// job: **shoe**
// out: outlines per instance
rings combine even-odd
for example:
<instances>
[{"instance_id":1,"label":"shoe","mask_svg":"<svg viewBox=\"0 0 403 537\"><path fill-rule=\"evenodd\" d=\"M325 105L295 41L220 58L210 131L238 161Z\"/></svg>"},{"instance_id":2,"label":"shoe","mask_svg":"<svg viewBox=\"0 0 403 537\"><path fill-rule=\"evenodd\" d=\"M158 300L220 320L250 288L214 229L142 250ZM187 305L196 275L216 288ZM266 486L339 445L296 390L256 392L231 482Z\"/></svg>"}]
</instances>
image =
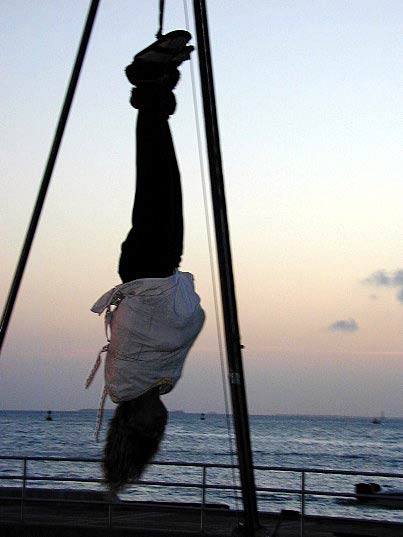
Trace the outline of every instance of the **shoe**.
<instances>
[{"instance_id":1,"label":"shoe","mask_svg":"<svg viewBox=\"0 0 403 537\"><path fill-rule=\"evenodd\" d=\"M177 75L173 74L181 63L189 59L194 47L186 44L191 38L191 34L183 30L176 30L164 35L155 42L140 52L134 57L134 61L126 69L126 75L131 84L138 86L140 84L155 83L155 82L166 85L172 89L176 85L178 78L174 81Z\"/></svg>"}]
</instances>

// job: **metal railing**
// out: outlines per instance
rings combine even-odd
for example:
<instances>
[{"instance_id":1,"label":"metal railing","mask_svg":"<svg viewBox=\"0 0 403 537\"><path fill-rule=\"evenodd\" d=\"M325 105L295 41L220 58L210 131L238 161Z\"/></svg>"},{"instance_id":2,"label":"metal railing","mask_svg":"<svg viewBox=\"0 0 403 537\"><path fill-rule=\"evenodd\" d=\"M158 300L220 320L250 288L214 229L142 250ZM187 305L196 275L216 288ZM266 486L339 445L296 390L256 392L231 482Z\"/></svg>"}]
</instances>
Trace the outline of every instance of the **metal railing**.
<instances>
[{"instance_id":1,"label":"metal railing","mask_svg":"<svg viewBox=\"0 0 403 537\"><path fill-rule=\"evenodd\" d=\"M98 458L28 457L0 456L0 461L19 461L22 465L22 473L0 473L0 492L1 490L1 481L19 481L21 485L21 494L18 498L14 496L1 495L0 500L20 500L20 521L24 521L24 514L27 504L33 502L104 505L108 507L108 527L113 527L113 507L117 505L112 499L77 499L60 497L56 498L27 496L27 483L41 482L52 483L56 482L82 484L102 484L102 479L86 477L70 477L66 475L29 475L29 464L34 462L55 463L102 463ZM307 476L329 475L336 476L358 476L366 478L382 478L403 479L403 473L355 471L309 468L265 466L255 466L255 471L286 472L299 475L299 487L273 487L257 486L258 499L262 499L262 495L273 494L299 495L300 536L304 536L304 526L307 515L306 510L308 497L322 497L352 499L357 499L356 494L352 492L307 488ZM241 488L238 484L218 483L209 483L208 475L211 470L225 469L230 470L239 467L227 464L194 463L167 461L154 461L151 466L160 467L193 468L201 470L200 481L195 482L181 481L142 480L134 482L136 487L169 487L200 490L200 504L180 505L180 509L200 509L200 516L199 531L203 532L205 528L205 514L207 509L212 509L207 502L207 491L225 491L236 495ZM363 499L367 497L372 499L388 497L386 493L381 494L360 495ZM171 507L165 503L166 508ZM48 485L45 490L50 490Z\"/></svg>"}]
</instances>

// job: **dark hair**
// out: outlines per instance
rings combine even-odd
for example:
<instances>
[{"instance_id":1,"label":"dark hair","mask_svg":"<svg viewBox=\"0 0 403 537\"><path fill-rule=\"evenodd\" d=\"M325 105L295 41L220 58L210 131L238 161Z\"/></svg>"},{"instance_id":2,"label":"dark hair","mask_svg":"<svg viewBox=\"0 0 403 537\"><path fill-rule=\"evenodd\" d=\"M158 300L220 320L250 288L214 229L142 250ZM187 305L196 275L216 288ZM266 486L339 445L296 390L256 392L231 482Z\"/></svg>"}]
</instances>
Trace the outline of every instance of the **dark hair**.
<instances>
[{"instance_id":1,"label":"dark hair","mask_svg":"<svg viewBox=\"0 0 403 537\"><path fill-rule=\"evenodd\" d=\"M117 407L109 426L104 452L103 468L105 481L111 493L116 494L131 480L139 479L148 463L157 452L165 430L168 414L166 409L158 395L158 391L154 390L133 400L121 403Z\"/></svg>"}]
</instances>

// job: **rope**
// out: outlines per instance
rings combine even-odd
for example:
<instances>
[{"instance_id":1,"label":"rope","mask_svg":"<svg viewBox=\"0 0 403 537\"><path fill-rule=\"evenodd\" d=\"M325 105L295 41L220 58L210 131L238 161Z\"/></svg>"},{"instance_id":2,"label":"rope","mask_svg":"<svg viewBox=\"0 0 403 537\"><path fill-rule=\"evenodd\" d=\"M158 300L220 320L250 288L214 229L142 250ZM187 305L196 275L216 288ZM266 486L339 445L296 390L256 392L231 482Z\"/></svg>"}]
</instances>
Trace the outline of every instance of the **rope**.
<instances>
[{"instance_id":1,"label":"rope","mask_svg":"<svg viewBox=\"0 0 403 537\"><path fill-rule=\"evenodd\" d=\"M95 439L97 443L99 440L99 436L102 425L103 416L106 398L108 394L108 392L106 386L104 386L98 410L97 418L97 422L95 432Z\"/></svg>"},{"instance_id":2,"label":"rope","mask_svg":"<svg viewBox=\"0 0 403 537\"><path fill-rule=\"evenodd\" d=\"M216 281L216 273L214 265L214 260L211 234L210 215L208 201L204 163L202 153L201 132L198 108L198 103L192 57L190 57L190 64L193 104L196 128L200 171L202 186L207 238L210 263L210 267L212 284L217 335L219 351L221 372L226 415L226 424L232 470L232 480L234 486L236 481L235 474L235 465L233 436L230 416L228 390L226 379L228 377L225 364L223 349L223 339L221 325L219 321L219 316L218 295ZM186 27L187 31L190 31L187 0L183 0ZM234 489L235 508L238 513L239 510L239 502L238 491Z\"/></svg>"},{"instance_id":3,"label":"rope","mask_svg":"<svg viewBox=\"0 0 403 537\"><path fill-rule=\"evenodd\" d=\"M159 29L156 35L157 39L159 39L161 38L163 34L162 29L163 31L163 26L164 10L165 4L164 0L160 0L159 3Z\"/></svg>"},{"instance_id":4,"label":"rope","mask_svg":"<svg viewBox=\"0 0 403 537\"><path fill-rule=\"evenodd\" d=\"M96 426L95 433L95 438L97 443L99 440L99 436L102 425L103 413L106 400L108 393L106 386L104 385L98 409ZM101 364L101 355L107 352L109 348L109 343L100 350L94 365L85 383L85 388L88 389L92 382Z\"/></svg>"}]
</instances>

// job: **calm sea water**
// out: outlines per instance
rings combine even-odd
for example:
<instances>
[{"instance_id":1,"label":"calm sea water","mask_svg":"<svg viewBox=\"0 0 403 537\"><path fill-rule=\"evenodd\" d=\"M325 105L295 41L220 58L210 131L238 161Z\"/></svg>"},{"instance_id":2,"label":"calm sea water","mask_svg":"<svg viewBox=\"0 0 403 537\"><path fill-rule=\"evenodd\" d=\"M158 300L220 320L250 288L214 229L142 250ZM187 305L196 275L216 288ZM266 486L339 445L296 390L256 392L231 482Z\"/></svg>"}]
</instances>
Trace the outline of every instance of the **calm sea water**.
<instances>
[{"instance_id":1,"label":"calm sea water","mask_svg":"<svg viewBox=\"0 0 403 537\"><path fill-rule=\"evenodd\" d=\"M251 416L250 421L255 465L283 467L402 473L403 449L403 419L385 419L380 426L365 418L278 416ZM100 443L94 441L95 411L53 412L53 421L47 423L44 412L0 411L0 455L58 457L101 458L105 424ZM232 464L225 416L207 414L205 420L200 420L200 414L171 413L166 435L157 460ZM306 513L311 514L403 521L403 510L356 505L356 500L307 496L306 501ZM28 473L32 476L79 477L102 477L97 463L35 462L29 462ZM123 499L187 501L200 501L200 490L188 488L170 487L160 489L150 486L132 488L123 495ZM358 482L372 482L374 478L355 476L338 476L307 473L305 487L311 490L354 492L354 484ZM169 482L200 482L201 468L152 466L143 478ZM256 475L257 486L275 488L299 488L302 481L298 472L258 471ZM283 508L301 509L299 495L280 492L259 494L259 509L267 511L278 511ZM208 484L232 484L238 479L230 469L208 469ZM229 491L208 491L206 501L224 503L233 507L237 501ZM21 471L21 462L0 460L0 475L6 476ZM29 486L62 487L76 488L86 486L72 483L29 482ZM386 487L403 489L402 479L376 478L377 482ZM0 480L0 486L16 486L17 481ZM112 413L106 411L105 423Z\"/></svg>"}]
</instances>

